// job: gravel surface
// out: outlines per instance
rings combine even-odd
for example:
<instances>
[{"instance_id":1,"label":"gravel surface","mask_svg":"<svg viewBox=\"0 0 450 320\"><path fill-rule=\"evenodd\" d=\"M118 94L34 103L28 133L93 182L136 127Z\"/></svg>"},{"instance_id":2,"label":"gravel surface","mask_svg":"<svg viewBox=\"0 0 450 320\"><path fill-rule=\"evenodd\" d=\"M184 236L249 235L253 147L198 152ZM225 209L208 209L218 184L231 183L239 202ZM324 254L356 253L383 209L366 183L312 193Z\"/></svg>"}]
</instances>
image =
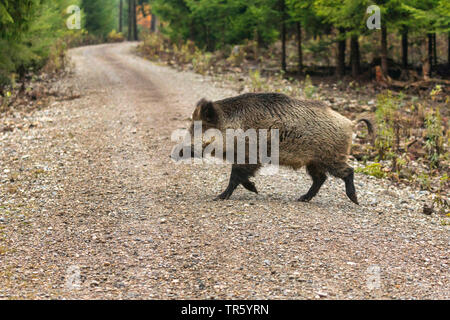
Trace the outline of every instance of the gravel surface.
<instances>
[{"instance_id":1,"label":"gravel surface","mask_svg":"<svg viewBox=\"0 0 450 320\"><path fill-rule=\"evenodd\" d=\"M449 229L444 216L423 214L423 205L429 203L432 195L408 188L400 189L385 181L358 174L354 177L361 206L354 205L345 196L343 182L331 177L311 203L300 203L295 200L308 189L311 182L303 169L297 172L283 168L277 175L258 175L254 180L259 191L258 196L239 187L229 201L212 201L226 186L231 166L174 164L168 157L174 144L170 138L173 130L186 127L196 101L203 97L218 99L237 94L201 76L155 65L131 53L134 43L79 47L71 51L76 73L65 80L82 94L79 99L54 103L51 107L30 113L24 121L23 129L0 133L0 298L151 299L203 299L207 298L278 299L373 299L450 298L449 271Z\"/></svg>"}]
</instances>

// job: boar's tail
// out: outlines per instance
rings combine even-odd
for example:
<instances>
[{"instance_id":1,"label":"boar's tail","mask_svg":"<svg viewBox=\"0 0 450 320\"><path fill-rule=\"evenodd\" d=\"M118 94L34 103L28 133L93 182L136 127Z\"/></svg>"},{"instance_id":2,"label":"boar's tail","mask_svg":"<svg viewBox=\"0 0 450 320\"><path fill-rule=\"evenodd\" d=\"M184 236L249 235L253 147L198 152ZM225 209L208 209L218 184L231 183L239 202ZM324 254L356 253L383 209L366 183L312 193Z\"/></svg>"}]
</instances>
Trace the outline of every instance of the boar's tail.
<instances>
[{"instance_id":1,"label":"boar's tail","mask_svg":"<svg viewBox=\"0 0 450 320\"><path fill-rule=\"evenodd\" d=\"M371 137L372 143L374 143L375 137L374 132L374 128L372 123L369 119L363 118L359 119L354 122L354 125L359 124L357 123L363 122L365 123L368 129L369 134Z\"/></svg>"}]
</instances>

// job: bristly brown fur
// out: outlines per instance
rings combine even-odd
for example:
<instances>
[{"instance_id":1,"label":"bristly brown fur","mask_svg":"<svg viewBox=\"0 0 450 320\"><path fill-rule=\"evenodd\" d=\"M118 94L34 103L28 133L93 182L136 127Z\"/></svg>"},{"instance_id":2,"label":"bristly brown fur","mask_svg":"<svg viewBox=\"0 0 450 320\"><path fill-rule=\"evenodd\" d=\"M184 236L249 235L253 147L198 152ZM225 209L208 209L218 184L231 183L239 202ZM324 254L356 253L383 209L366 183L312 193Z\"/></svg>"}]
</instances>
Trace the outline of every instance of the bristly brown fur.
<instances>
[{"instance_id":1,"label":"bristly brown fur","mask_svg":"<svg viewBox=\"0 0 450 320\"><path fill-rule=\"evenodd\" d=\"M206 125L202 129L215 128L222 131L224 138L226 129L269 129L278 129L280 138L279 149L279 157L280 165L291 167L295 169L305 166L313 180L313 184L309 191L298 200L303 201L308 201L317 194L321 186L325 181L327 173L345 180L347 196L354 202L358 203L353 182L353 169L346 164L350 150L353 125L351 121L319 101L297 100L280 93L250 93L246 94L213 102L203 99L198 102L192 117L193 121L202 120ZM229 186L226 191L217 198L222 199L228 199L239 184L256 193L255 185L247 179L259 169L260 165L233 165Z\"/></svg>"}]
</instances>

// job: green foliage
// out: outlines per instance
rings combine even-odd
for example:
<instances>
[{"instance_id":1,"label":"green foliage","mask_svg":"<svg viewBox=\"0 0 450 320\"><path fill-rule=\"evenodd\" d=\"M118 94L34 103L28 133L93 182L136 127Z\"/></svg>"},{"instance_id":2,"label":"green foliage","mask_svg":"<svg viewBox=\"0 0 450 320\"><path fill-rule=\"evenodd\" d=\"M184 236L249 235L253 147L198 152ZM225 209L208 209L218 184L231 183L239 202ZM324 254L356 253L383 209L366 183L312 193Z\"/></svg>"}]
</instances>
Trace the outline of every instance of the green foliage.
<instances>
[{"instance_id":1,"label":"green foliage","mask_svg":"<svg viewBox=\"0 0 450 320\"><path fill-rule=\"evenodd\" d=\"M447 0L410 0L408 1L401 1L401 8L407 12L410 16L409 22L422 31L433 32L450 32L450 2Z\"/></svg>"},{"instance_id":2,"label":"green foliage","mask_svg":"<svg viewBox=\"0 0 450 320\"><path fill-rule=\"evenodd\" d=\"M52 72L65 67L65 52L68 47L83 44L98 43L100 39L105 39L110 31L115 29L117 21L118 0L3 0L0 4L0 87L11 82L13 75L17 73L19 78L31 70L38 70L47 64L47 71ZM81 21L85 22L83 30L68 30L66 22L70 15L66 10L71 4L82 8ZM111 33L108 41L120 41L120 35Z\"/></svg>"},{"instance_id":3,"label":"green foliage","mask_svg":"<svg viewBox=\"0 0 450 320\"><path fill-rule=\"evenodd\" d=\"M166 48L166 42L168 46L168 41L165 37L161 36L157 36L156 34L149 34L145 36L143 40L143 44L138 47L138 51L143 55L154 61L158 60L161 51L162 53Z\"/></svg>"},{"instance_id":4,"label":"green foliage","mask_svg":"<svg viewBox=\"0 0 450 320\"><path fill-rule=\"evenodd\" d=\"M344 28L351 33L358 34L366 30L366 10L369 5L373 4L373 2L368 0L314 0L314 9L317 15L327 22L338 28Z\"/></svg>"},{"instance_id":5,"label":"green foliage","mask_svg":"<svg viewBox=\"0 0 450 320\"><path fill-rule=\"evenodd\" d=\"M313 0L304 0L300 1L296 0L286 0L288 11L292 21L300 22L304 29L310 33L315 35L323 33L323 31L330 28L330 23L324 19L319 14L315 5L317 1Z\"/></svg>"},{"instance_id":6,"label":"green foliage","mask_svg":"<svg viewBox=\"0 0 450 320\"><path fill-rule=\"evenodd\" d=\"M306 75L306 77L303 84L303 91L306 98L311 99L315 96L318 90L317 87L316 87L313 85L309 75Z\"/></svg>"},{"instance_id":7,"label":"green foliage","mask_svg":"<svg viewBox=\"0 0 450 320\"><path fill-rule=\"evenodd\" d=\"M383 169L382 165L379 163L373 163L364 167L355 169L356 172L361 173L368 175L373 176L377 178L384 178L388 175L387 174Z\"/></svg>"},{"instance_id":8,"label":"green foliage","mask_svg":"<svg viewBox=\"0 0 450 320\"><path fill-rule=\"evenodd\" d=\"M231 52L230 56L227 59L227 61L231 63L234 66L239 66L244 62L246 55L246 53L243 47L244 46L235 46Z\"/></svg>"},{"instance_id":9,"label":"green foliage","mask_svg":"<svg viewBox=\"0 0 450 320\"><path fill-rule=\"evenodd\" d=\"M96 36L106 39L108 33L112 30L117 29L118 1L114 0L81 0L81 6L85 14L85 27L88 32Z\"/></svg>"},{"instance_id":10,"label":"green foliage","mask_svg":"<svg viewBox=\"0 0 450 320\"><path fill-rule=\"evenodd\" d=\"M418 175L416 180L419 182L420 187L424 190L431 190L431 178L429 174L424 172L423 172Z\"/></svg>"},{"instance_id":11,"label":"green foliage","mask_svg":"<svg viewBox=\"0 0 450 320\"><path fill-rule=\"evenodd\" d=\"M57 52L64 46L60 43L56 42L64 36L73 33L73 31L68 30L65 23L68 15L65 11L68 6L74 4L79 4L77 0L73 1L69 0L53 1L49 0L21 0L11 1L7 0L0 3L0 86L11 82L11 73L18 73L19 77L25 74L29 69L39 69L47 62L49 58L56 57L60 58L60 53ZM55 65L62 65L59 60Z\"/></svg>"},{"instance_id":12,"label":"green foliage","mask_svg":"<svg viewBox=\"0 0 450 320\"><path fill-rule=\"evenodd\" d=\"M212 58L212 54L208 52L204 53L200 50L196 48L192 61L193 69L195 72L202 74L206 74L207 72L211 67Z\"/></svg>"},{"instance_id":13,"label":"green foliage","mask_svg":"<svg viewBox=\"0 0 450 320\"><path fill-rule=\"evenodd\" d=\"M123 42L125 39L122 33L115 31L117 30L113 30L108 34L107 38L107 42L113 43L114 42Z\"/></svg>"},{"instance_id":14,"label":"green foliage","mask_svg":"<svg viewBox=\"0 0 450 320\"><path fill-rule=\"evenodd\" d=\"M330 59L329 48L333 41L331 41L323 37L321 38L317 38L315 39L313 38L308 41L307 40L304 44L304 52L305 54L309 54L317 61L326 61Z\"/></svg>"},{"instance_id":15,"label":"green foliage","mask_svg":"<svg viewBox=\"0 0 450 320\"><path fill-rule=\"evenodd\" d=\"M41 4L41 0L3 0L0 4L0 37L4 39L16 38L20 37L21 33L27 30L34 17L34 9Z\"/></svg>"},{"instance_id":16,"label":"green foliage","mask_svg":"<svg viewBox=\"0 0 450 320\"><path fill-rule=\"evenodd\" d=\"M167 36L166 36L153 33L145 35L144 40L142 45L138 46L138 51L143 55L155 61L162 59L167 61L171 64L174 63L180 66L190 64L195 72L202 74L206 74L212 66L213 58L213 54L200 50L191 40L184 43L177 44L172 42Z\"/></svg>"},{"instance_id":17,"label":"green foliage","mask_svg":"<svg viewBox=\"0 0 450 320\"><path fill-rule=\"evenodd\" d=\"M409 30L417 33L424 32L450 33L450 2L445 0L284 0L286 7L285 16L280 11L281 0L138 0L136 4L150 3L153 14L157 15L162 22L162 32L170 37L173 42L180 43L190 40L199 48L209 51L231 48L235 45L248 43L253 40L259 48L267 47L279 39L281 20L284 16L289 37L294 33L294 22L299 22L306 35L303 46L306 54L328 62L331 44L340 38L334 36L340 29L339 37L347 38L351 35L370 35L366 25L367 14L366 10L369 5L375 4L381 7L382 21L389 27L389 32ZM0 84L7 82L13 72L22 74L28 69L41 67L49 57L58 39L65 38L68 46L95 43L101 40L120 41L121 36L110 32L117 29L118 19L118 0L2 0L0 4ZM79 5L83 10L83 30L69 31L65 26L65 20L68 16L65 10L70 5ZM128 1L123 0L123 26L127 21ZM195 60L195 66L206 66L208 58L204 56ZM237 67L242 57L238 55L234 61Z\"/></svg>"},{"instance_id":18,"label":"green foliage","mask_svg":"<svg viewBox=\"0 0 450 320\"><path fill-rule=\"evenodd\" d=\"M442 119L439 108L431 111L427 113L425 118L426 138L426 143L425 145L428 152L428 156L430 163L431 168L439 168L440 159L444 152L444 137L442 127Z\"/></svg>"},{"instance_id":19,"label":"green foliage","mask_svg":"<svg viewBox=\"0 0 450 320\"><path fill-rule=\"evenodd\" d=\"M256 70L250 71L249 74L250 80L251 82L251 86L254 92L261 92L264 88L264 79L261 78L261 75L259 70L257 68Z\"/></svg>"},{"instance_id":20,"label":"green foliage","mask_svg":"<svg viewBox=\"0 0 450 320\"><path fill-rule=\"evenodd\" d=\"M233 0L155 0L152 6L156 14L169 23L163 31L170 36L172 40L177 41L191 39L200 47L211 51L223 47L227 44L237 44L242 43L247 39L257 40L260 45L266 45L274 41L279 33L275 24L278 18L278 13L276 9L277 0L251 0L247 1Z\"/></svg>"},{"instance_id":21,"label":"green foliage","mask_svg":"<svg viewBox=\"0 0 450 320\"><path fill-rule=\"evenodd\" d=\"M391 91L387 91L387 93L380 94L377 98L377 108L375 113L378 131L376 140L375 141L375 146L378 152L378 156L380 160L386 159L392 159L395 155L394 147L398 140L399 120L399 115L398 113L402 99L402 97L394 96Z\"/></svg>"}]
</instances>

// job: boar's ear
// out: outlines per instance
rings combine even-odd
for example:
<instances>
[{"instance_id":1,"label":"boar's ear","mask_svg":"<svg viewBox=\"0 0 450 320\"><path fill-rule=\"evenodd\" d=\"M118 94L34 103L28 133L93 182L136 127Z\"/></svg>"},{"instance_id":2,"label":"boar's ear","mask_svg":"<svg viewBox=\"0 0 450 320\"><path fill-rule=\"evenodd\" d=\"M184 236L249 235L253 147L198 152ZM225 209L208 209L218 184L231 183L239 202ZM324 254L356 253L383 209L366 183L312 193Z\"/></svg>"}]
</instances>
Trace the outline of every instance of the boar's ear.
<instances>
[{"instance_id":1,"label":"boar's ear","mask_svg":"<svg viewBox=\"0 0 450 320\"><path fill-rule=\"evenodd\" d=\"M215 123L217 120L217 114L212 102L205 99L201 99L197 104L198 109L199 107L200 114L200 118L204 121L210 123Z\"/></svg>"}]
</instances>

